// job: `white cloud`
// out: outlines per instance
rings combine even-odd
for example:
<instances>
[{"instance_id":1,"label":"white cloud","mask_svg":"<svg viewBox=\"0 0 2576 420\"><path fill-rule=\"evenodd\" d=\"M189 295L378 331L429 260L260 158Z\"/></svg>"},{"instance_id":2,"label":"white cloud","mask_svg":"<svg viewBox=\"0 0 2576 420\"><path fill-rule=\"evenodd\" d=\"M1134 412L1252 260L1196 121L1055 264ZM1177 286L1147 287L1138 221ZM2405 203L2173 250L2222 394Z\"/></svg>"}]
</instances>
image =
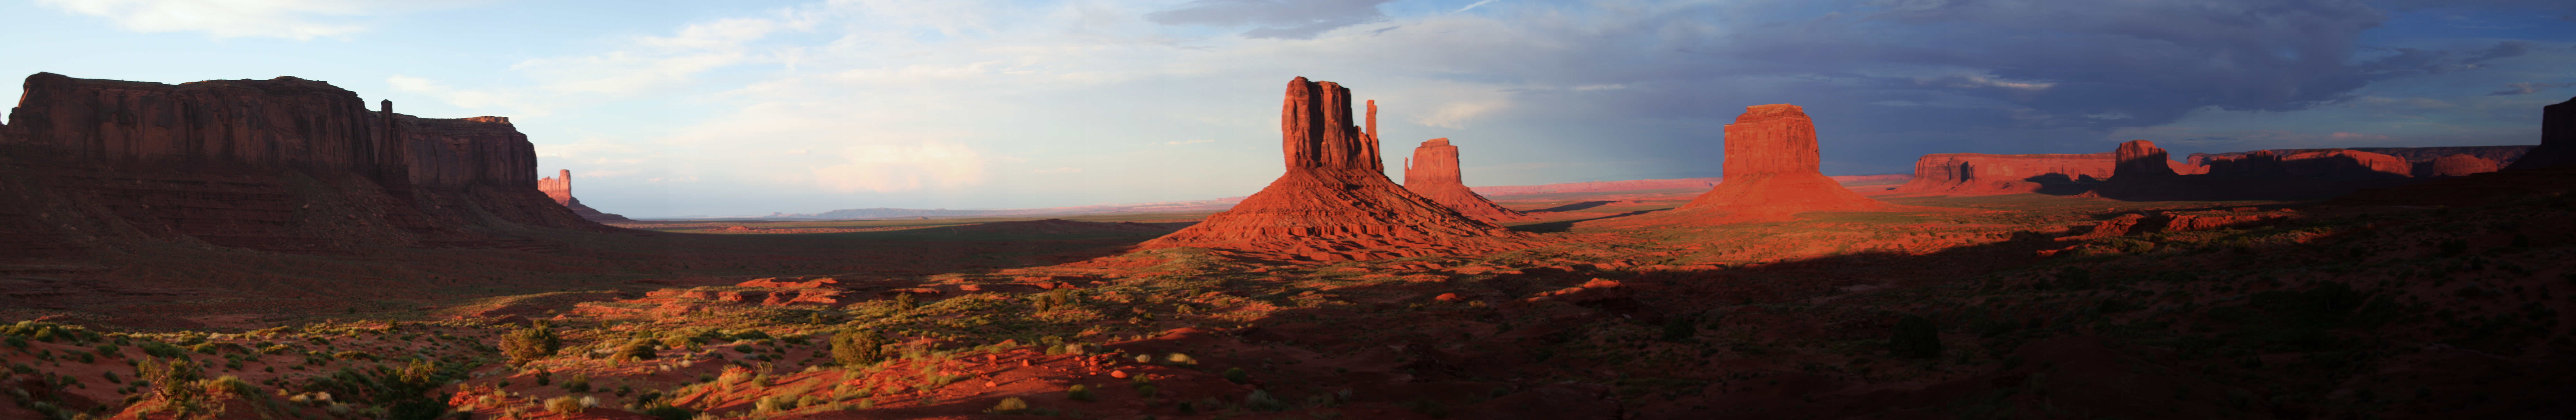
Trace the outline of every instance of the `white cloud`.
<instances>
[{"instance_id":1,"label":"white cloud","mask_svg":"<svg viewBox=\"0 0 2576 420\"><path fill-rule=\"evenodd\" d=\"M1414 117L1409 120L1420 125L1457 129L1465 129L1468 121L1508 108L1512 104L1504 100L1484 100L1486 101L1456 102L1442 104L1431 114Z\"/></svg>"},{"instance_id":2,"label":"white cloud","mask_svg":"<svg viewBox=\"0 0 2576 420\"><path fill-rule=\"evenodd\" d=\"M359 0L35 0L38 4L74 13L107 18L129 30L144 32L202 31L217 37L273 37L303 40L319 37L335 37L368 30L370 17L480 3L485 1Z\"/></svg>"},{"instance_id":3,"label":"white cloud","mask_svg":"<svg viewBox=\"0 0 2576 420\"><path fill-rule=\"evenodd\" d=\"M1165 142L1166 145L1177 145L1201 143L1207 143L1214 142L1214 139L1192 139L1190 140Z\"/></svg>"},{"instance_id":4,"label":"white cloud","mask_svg":"<svg viewBox=\"0 0 2576 420\"><path fill-rule=\"evenodd\" d=\"M984 160L974 150L959 145L925 141L915 145L900 146L888 145L849 147L843 150L841 156L847 163L811 169L817 186L828 190L846 193L863 191L894 192L918 190L927 187L953 187L972 184L982 181Z\"/></svg>"},{"instance_id":5,"label":"white cloud","mask_svg":"<svg viewBox=\"0 0 2576 420\"><path fill-rule=\"evenodd\" d=\"M1034 173L1074 173L1083 172L1082 169L1067 167L1059 167L1061 168L1049 169L1039 169L1031 171Z\"/></svg>"},{"instance_id":6,"label":"white cloud","mask_svg":"<svg viewBox=\"0 0 2576 420\"><path fill-rule=\"evenodd\" d=\"M522 100L523 95L513 90L468 90L451 87L423 78L398 75L389 76L386 83L400 91L417 93L440 99L458 107L470 109L498 109L508 111L517 116L534 117L552 115L550 110Z\"/></svg>"}]
</instances>

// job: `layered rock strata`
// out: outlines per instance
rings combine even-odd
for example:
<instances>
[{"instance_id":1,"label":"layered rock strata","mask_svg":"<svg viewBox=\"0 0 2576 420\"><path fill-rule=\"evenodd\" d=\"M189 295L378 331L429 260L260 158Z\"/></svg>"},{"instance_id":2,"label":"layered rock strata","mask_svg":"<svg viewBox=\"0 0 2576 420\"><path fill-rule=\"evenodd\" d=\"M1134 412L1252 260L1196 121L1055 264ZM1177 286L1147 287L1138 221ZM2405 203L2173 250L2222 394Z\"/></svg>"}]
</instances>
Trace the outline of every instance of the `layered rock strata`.
<instances>
[{"instance_id":1,"label":"layered rock strata","mask_svg":"<svg viewBox=\"0 0 2576 420\"><path fill-rule=\"evenodd\" d=\"M1463 184L1459 163L1459 150L1446 138L1426 140L1416 148L1412 158L1407 159L1404 188L1475 219L1491 222L1537 220L1527 214L1500 206L1473 191ZM1371 100L1370 122L1375 121L1374 104Z\"/></svg>"},{"instance_id":2,"label":"layered rock strata","mask_svg":"<svg viewBox=\"0 0 2576 420\"><path fill-rule=\"evenodd\" d=\"M2445 177L2464 176L2479 173L2492 172L2498 170L2501 166L2496 161L2465 154L2455 154L2438 158L2432 161L2419 164L2416 169L2417 176L2424 177Z\"/></svg>"},{"instance_id":3,"label":"layered rock strata","mask_svg":"<svg viewBox=\"0 0 2576 420\"><path fill-rule=\"evenodd\" d=\"M614 230L575 216L536 191L533 148L501 118L427 119L392 113L390 101L371 112L354 93L322 82L286 77L264 80L219 80L178 84L81 79L42 72L27 78L20 102L0 132L0 190L0 248L0 254L67 256L111 244L139 241L176 242L270 251L325 254L356 253L371 245L426 246L490 240L496 232L528 228Z\"/></svg>"},{"instance_id":4,"label":"layered rock strata","mask_svg":"<svg viewBox=\"0 0 2576 420\"><path fill-rule=\"evenodd\" d=\"M557 177L540 178L539 183L539 190L545 194L551 199L587 220L599 222L633 221L621 215L604 213L580 203L571 193L571 176L568 170L560 170Z\"/></svg>"},{"instance_id":5,"label":"layered rock strata","mask_svg":"<svg viewBox=\"0 0 2576 420\"><path fill-rule=\"evenodd\" d=\"M1385 176L1374 135L1353 124L1350 91L1334 82L1312 82L1300 76L1287 84L1282 109L1282 142L1286 171L1281 177L1229 210L1213 214L1206 221L1139 245L1140 249L1183 247L1210 248L1221 254L1266 259L1318 261L1359 260L1414 256L1493 252L1529 246L1520 234L1467 216L1401 187Z\"/></svg>"},{"instance_id":6,"label":"layered rock strata","mask_svg":"<svg viewBox=\"0 0 2576 420\"><path fill-rule=\"evenodd\" d=\"M1885 204L1859 195L1820 173L1818 146L1813 123L1799 106L1788 104L1752 105L1725 128L1725 160L1720 184L1675 211L1680 212L1720 212L1753 217L1783 216L1800 212L1828 210L1867 210L1884 208Z\"/></svg>"},{"instance_id":7,"label":"layered rock strata","mask_svg":"<svg viewBox=\"0 0 2576 420\"><path fill-rule=\"evenodd\" d=\"M2113 174L2117 161L2115 153L2075 154L2020 154L2008 155L1973 153L1928 154L1918 159L1913 178L1896 190L1905 193L1960 195L1980 195L2026 193L2060 190L2079 192L2091 183L2110 178Z\"/></svg>"}]
</instances>

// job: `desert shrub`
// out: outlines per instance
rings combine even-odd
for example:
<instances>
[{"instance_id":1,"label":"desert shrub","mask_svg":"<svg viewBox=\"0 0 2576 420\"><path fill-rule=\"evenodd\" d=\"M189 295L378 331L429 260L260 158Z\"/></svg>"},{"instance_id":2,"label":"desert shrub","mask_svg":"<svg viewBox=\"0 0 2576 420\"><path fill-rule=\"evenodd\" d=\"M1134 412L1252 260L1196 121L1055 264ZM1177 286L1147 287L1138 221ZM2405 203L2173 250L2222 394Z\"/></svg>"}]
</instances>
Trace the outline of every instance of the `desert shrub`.
<instances>
[{"instance_id":1,"label":"desert shrub","mask_svg":"<svg viewBox=\"0 0 2576 420\"><path fill-rule=\"evenodd\" d=\"M657 417L664 420L688 420L697 417L697 413L689 409L667 405L657 405L644 409L642 414Z\"/></svg>"},{"instance_id":2,"label":"desert shrub","mask_svg":"<svg viewBox=\"0 0 2576 420\"><path fill-rule=\"evenodd\" d=\"M586 374L577 373L564 383L561 388L569 392L586 392L590 391L589 379Z\"/></svg>"},{"instance_id":3,"label":"desert shrub","mask_svg":"<svg viewBox=\"0 0 2576 420\"><path fill-rule=\"evenodd\" d=\"M561 347L560 337L546 324L540 323L533 327L514 330L502 336L500 347L514 365L521 365L536 359L554 355Z\"/></svg>"},{"instance_id":4,"label":"desert shrub","mask_svg":"<svg viewBox=\"0 0 2576 420\"><path fill-rule=\"evenodd\" d=\"M834 336L831 341L832 345L831 351L836 362L846 368L855 369L871 365L884 358L884 346L887 340L872 330L848 330Z\"/></svg>"},{"instance_id":5,"label":"desert shrub","mask_svg":"<svg viewBox=\"0 0 2576 420\"><path fill-rule=\"evenodd\" d=\"M1697 334L1696 321L1685 316L1676 316L1667 321L1663 326L1660 340L1668 342L1688 342Z\"/></svg>"},{"instance_id":6,"label":"desert shrub","mask_svg":"<svg viewBox=\"0 0 2576 420\"><path fill-rule=\"evenodd\" d=\"M1448 414L1447 408L1435 401L1427 399L1420 399L1408 404L1409 408L1418 413L1437 418L1445 418Z\"/></svg>"},{"instance_id":7,"label":"desert shrub","mask_svg":"<svg viewBox=\"0 0 2576 420\"><path fill-rule=\"evenodd\" d=\"M1276 398L1264 390L1256 389L1246 396L1243 404L1244 408L1256 411L1284 411L1290 408L1289 404Z\"/></svg>"},{"instance_id":8,"label":"desert shrub","mask_svg":"<svg viewBox=\"0 0 2576 420\"><path fill-rule=\"evenodd\" d=\"M1232 382L1240 384L1249 382L1248 373L1239 367L1225 369L1221 374L1222 377Z\"/></svg>"},{"instance_id":9,"label":"desert shrub","mask_svg":"<svg viewBox=\"0 0 2576 420\"><path fill-rule=\"evenodd\" d=\"M180 357L186 353L186 350L174 345L167 343L155 341L147 341L138 346L149 356L167 359Z\"/></svg>"},{"instance_id":10,"label":"desert shrub","mask_svg":"<svg viewBox=\"0 0 2576 420\"><path fill-rule=\"evenodd\" d=\"M356 351L343 351L335 353L332 356L339 359L348 360L359 360L374 361L379 360L377 356L371 353L362 351Z\"/></svg>"},{"instance_id":11,"label":"desert shrub","mask_svg":"<svg viewBox=\"0 0 2576 420\"><path fill-rule=\"evenodd\" d=\"M1930 319L1917 315L1907 315L1898 320L1889 343L1891 352L1899 356L1919 358L1936 357L1942 353L1943 347L1939 340L1937 329Z\"/></svg>"},{"instance_id":12,"label":"desert shrub","mask_svg":"<svg viewBox=\"0 0 2576 420\"><path fill-rule=\"evenodd\" d=\"M985 411L988 414L1000 414L1004 415L1013 414L1019 414L1029 410L1030 407L1028 403L1021 399L1016 397L1009 397L1002 400L995 406Z\"/></svg>"},{"instance_id":13,"label":"desert shrub","mask_svg":"<svg viewBox=\"0 0 2576 420\"><path fill-rule=\"evenodd\" d=\"M1067 398L1078 401L1093 401L1094 397L1090 389L1084 385L1073 385L1067 388Z\"/></svg>"},{"instance_id":14,"label":"desert shrub","mask_svg":"<svg viewBox=\"0 0 2576 420\"><path fill-rule=\"evenodd\" d=\"M146 359L137 362L138 377L148 383L154 393L164 399L163 410L173 411L175 417L188 418L210 414L203 388L198 383L202 376L200 368L196 363L185 359Z\"/></svg>"},{"instance_id":15,"label":"desert shrub","mask_svg":"<svg viewBox=\"0 0 2576 420\"><path fill-rule=\"evenodd\" d=\"M1195 359L1188 355L1180 353L1171 353L1164 359L1167 364L1180 365L1195 365L1199 363Z\"/></svg>"},{"instance_id":16,"label":"desert shrub","mask_svg":"<svg viewBox=\"0 0 2576 420\"><path fill-rule=\"evenodd\" d=\"M1156 397L1159 391L1158 387L1151 385L1143 385L1135 387L1135 390L1142 398L1152 398Z\"/></svg>"},{"instance_id":17,"label":"desert shrub","mask_svg":"<svg viewBox=\"0 0 2576 420\"><path fill-rule=\"evenodd\" d=\"M282 353L292 349L288 346L283 344L275 344L263 347L259 351L259 353L267 355L274 355Z\"/></svg>"},{"instance_id":18,"label":"desert shrub","mask_svg":"<svg viewBox=\"0 0 2576 420\"><path fill-rule=\"evenodd\" d=\"M582 413L586 407L576 398L569 396L551 398L546 400L542 403L548 412L563 415Z\"/></svg>"}]
</instances>

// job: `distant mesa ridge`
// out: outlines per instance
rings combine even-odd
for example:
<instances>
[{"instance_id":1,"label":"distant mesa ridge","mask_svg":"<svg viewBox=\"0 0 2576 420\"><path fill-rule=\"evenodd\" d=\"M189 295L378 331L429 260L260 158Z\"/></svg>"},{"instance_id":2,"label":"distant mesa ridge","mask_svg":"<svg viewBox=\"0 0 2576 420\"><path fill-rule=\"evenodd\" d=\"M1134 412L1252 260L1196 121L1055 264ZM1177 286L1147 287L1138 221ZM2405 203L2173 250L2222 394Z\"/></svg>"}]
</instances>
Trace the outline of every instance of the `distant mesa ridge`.
<instances>
[{"instance_id":1,"label":"distant mesa ridge","mask_svg":"<svg viewBox=\"0 0 2576 420\"><path fill-rule=\"evenodd\" d=\"M354 93L323 82L284 76L266 80L218 80L171 84L74 78L46 72L27 77L23 94L0 133L0 172L12 175L1 183L0 255L78 255L106 244L143 240L194 242L223 247L315 254L361 253L367 245L437 246L492 240L509 231L530 228L612 231L554 203L538 190L534 146L503 117L435 119L393 113L389 100L373 111Z\"/></svg>"},{"instance_id":2,"label":"distant mesa ridge","mask_svg":"<svg viewBox=\"0 0 2576 420\"><path fill-rule=\"evenodd\" d=\"M2462 206L2486 204L2522 197L2576 193L2576 97L2567 101L2543 107L2541 143L2500 170L2474 173L2410 185L2365 189L2327 201L2329 205L2394 206ZM2455 153L2434 158L2435 171L2442 173L2458 172L2451 167L2473 167L2485 163L2469 159L2484 160L2483 156L2473 153Z\"/></svg>"},{"instance_id":3,"label":"distant mesa ridge","mask_svg":"<svg viewBox=\"0 0 2576 420\"><path fill-rule=\"evenodd\" d=\"M1404 188L1385 176L1375 134L1354 124L1350 90L1332 82L1315 82L1299 77L1287 83L1281 110L1282 148L1286 171L1280 178L1227 211L1212 214L1203 222L1140 245L1140 249L1199 247L1244 257L1314 261L1363 260L1411 256L1477 253L1522 248L1533 245L1519 240L1527 236L1465 215Z\"/></svg>"}]
</instances>

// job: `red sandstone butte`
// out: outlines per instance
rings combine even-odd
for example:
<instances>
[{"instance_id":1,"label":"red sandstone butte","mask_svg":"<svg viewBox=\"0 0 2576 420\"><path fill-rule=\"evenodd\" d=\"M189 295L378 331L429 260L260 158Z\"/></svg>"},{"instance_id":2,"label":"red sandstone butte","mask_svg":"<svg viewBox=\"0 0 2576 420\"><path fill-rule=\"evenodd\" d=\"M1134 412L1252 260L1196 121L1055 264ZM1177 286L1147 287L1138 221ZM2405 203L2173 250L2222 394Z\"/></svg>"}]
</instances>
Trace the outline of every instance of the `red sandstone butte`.
<instances>
[{"instance_id":1,"label":"red sandstone butte","mask_svg":"<svg viewBox=\"0 0 2576 420\"><path fill-rule=\"evenodd\" d=\"M1721 183L1674 212L1679 213L1716 211L1736 213L1740 217L1774 217L1819 210L1869 210L1885 208L1885 203L1863 197L1820 173L1818 147L1813 123L1800 107L1789 104L1752 105L1731 124L1725 126L1724 148L1726 155Z\"/></svg>"},{"instance_id":2,"label":"red sandstone butte","mask_svg":"<svg viewBox=\"0 0 2576 420\"><path fill-rule=\"evenodd\" d=\"M165 241L287 253L352 254L383 246L445 246L492 241L497 233L526 228L614 231L564 210L537 190L533 146L503 118L432 119L392 113L390 101L373 111L355 93L323 82L284 76L266 80L216 80L177 84L72 78L49 72L28 76L19 103L0 132L0 179L32 180L0 186L0 195L52 197L44 200L0 200L0 256L68 257L129 243Z\"/></svg>"},{"instance_id":3,"label":"red sandstone butte","mask_svg":"<svg viewBox=\"0 0 2576 420\"><path fill-rule=\"evenodd\" d=\"M571 193L571 176L568 170L559 170L559 177L540 178L539 183L539 189L556 202L587 220L598 222L633 221L621 215L605 213L589 207L579 202Z\"/></svg>"},{"instance_id":4,"label":"red sandstone butte","mask_svg":"<svg viewBox=\"0 0 2576 420\"><path fill-rule=\"evenodd\" d=\"M2073 154L2020 154L2008 155L1973 153L1928 154L1918 159L1912 179L1896 190L1907 193L1962 195L1983 195L2039 192L2050 184L2106 179L2112 177L2117 160L2115 153Z\"/></svg>"},{"instance_id":5,"label":"red sandstone butte","mask_svg":"<svg viewBox=\"0 0 2576 420\"><path fill-rule=\"evenodd\" d=\"M2543 107L2542 136L2541 143L2520 159L2513 161L2505 170L2541 169L2554 166L2576 164L2576 97L2567 101Z\"/></svg>"},{"instance_id":6,"label":"red sandstone butte","mask_svg":"<svg viewBox=\"0 0 2576 420\"><path fill-rule=\"evenodd\" d=\"M2429 177L2450 177L2497 171L2501 165L2495 161L2464 154L2455 154L2437 158L2418 171L2418 176Z\"/></svg>"},{"instance_id":7,"label":"red sandstone butte","mask_svg":"<svg viewBox=\"0 0 2576 420\"><path fill-rule=\"evenodd\" d=\"M1282 109L1283 152L1287 171L1270 185L1226 211L1210 215L1206 221L1139 245L1139 249L1194 247L1215 249L1221 254L1273 259L1322 261L1378 259L1411 256L1493 252L1526 247L1521 234L1469 217L1406 189L1385 176L1374 136L1353 125L1350 91L1334 82L1313 82L1301 77L1288 82Z\"/></svg>"},{"instance_id":8,"label":"red sandstone butte","mask_svg":"<svg viewBox=\"0 0 2576 420\"><path fill-rule=\"evenodd\" d=\"M2119 145L2114 152L2116 162L2113 177L2169 178L2180 174L2172 168L2166 151L2156 146L2153 142L2145 140L2133 140Z\"/></svg>"},{"instance_id":9,"label":"red sandstone butte","mask_svg":"<svg viewBox=\"0 0 2576 420\"><path fill-rule=\"evenodd\" d=\"M1413 157L1407 161L1403 186L1407 189L1475 219L1491 222L1537 220L1518 211L1502 207L1471 190L1463 184L1460 168L1458 147L1450 144L1446 137L1425 141L1415 149ZM1372 100L1371 122L1375 120Z\"/></svg>"}]
</instances>

